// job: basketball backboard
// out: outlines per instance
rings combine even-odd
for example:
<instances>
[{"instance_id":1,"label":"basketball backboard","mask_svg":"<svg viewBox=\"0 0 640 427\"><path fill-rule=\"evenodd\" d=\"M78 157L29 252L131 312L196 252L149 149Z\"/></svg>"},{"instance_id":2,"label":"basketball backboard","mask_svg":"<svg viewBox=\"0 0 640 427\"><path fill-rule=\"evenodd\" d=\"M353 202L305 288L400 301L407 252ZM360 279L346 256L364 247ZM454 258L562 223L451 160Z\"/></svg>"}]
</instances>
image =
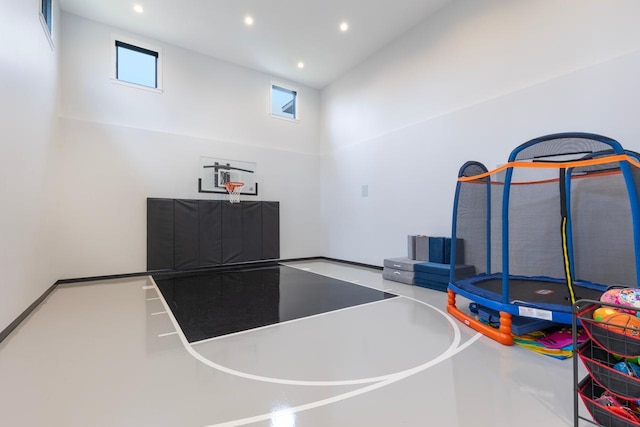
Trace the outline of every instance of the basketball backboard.
<instances>
[{"instance_id":1,"label":"basketball backboard","mask_svg":"<svg viewBox=\"0 0 640 427\"><path fill-rule=\"evenodd\" d=\"M256 163L225 159L221 159L209 157L201 157L200 167L199 192L204 193L217 193L226 194L225 182L242 182L245 184L242 190L241 194L246 195L258 195L258 186L256 172Z\"/></svg>"}]
</instances>

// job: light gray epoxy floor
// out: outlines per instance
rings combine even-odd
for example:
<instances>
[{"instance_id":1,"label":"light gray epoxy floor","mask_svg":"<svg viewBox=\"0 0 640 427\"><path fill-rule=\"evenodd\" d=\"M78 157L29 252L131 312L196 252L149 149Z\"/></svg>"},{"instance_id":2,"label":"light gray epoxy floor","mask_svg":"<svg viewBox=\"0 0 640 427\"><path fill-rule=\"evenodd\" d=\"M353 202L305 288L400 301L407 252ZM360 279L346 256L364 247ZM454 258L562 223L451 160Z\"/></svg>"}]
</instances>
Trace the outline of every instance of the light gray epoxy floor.
<instances>
[{"instance_id":1,"label":"light gray epoxy floor","mask_svg":"<svg viewBox=\"0 0 640 427\"><path fill-rule=\"evenodd\" d=\"M304 426L492 426L571 426L573 422L572 364L532 353L516 346L507 348L483 337L444 314L447 294L382 280L380 271L327 262L296 262L289 265L395 293L400 297L190 345L179 336L152 281L145 278L107 281L59 288L0 346L0 417L4 426L181 426L243 425L283 427Z\"/></svg>"}]
</instances>

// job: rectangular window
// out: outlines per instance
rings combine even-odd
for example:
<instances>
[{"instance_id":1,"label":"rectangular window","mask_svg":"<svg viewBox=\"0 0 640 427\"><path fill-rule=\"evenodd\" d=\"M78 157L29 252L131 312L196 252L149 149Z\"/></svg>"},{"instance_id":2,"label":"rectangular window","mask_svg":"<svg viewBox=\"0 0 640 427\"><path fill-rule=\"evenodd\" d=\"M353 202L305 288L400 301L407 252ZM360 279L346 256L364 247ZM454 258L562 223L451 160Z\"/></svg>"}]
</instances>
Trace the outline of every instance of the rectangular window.
<instances>
[{"instance_id":1,"label":"rectangular window","mask_svg":"<svg viewBox=\"0 0 640 427\"><path fill-rule=\"evenodd\" d=\"M159 52L117 40L115 42L116 55L115 58L115 78L120 81L153 88L159 88L158 80Z\"/></svg>"},{"instance_id":2,"label":"rectangular window","mask_svg":"<svg viewBox=\"0 0 640 427\"><path fill-rule=\"evenodd\" d=\"M285 87L279 84L275 84L271 83L271 115L274 116L294 120L298 120L298 102L297 89Z\"/></svg>"},{"instance_id":3,"label":"rectangular window","mask_svg":"<svg viewBox=\"0 0 640 427\"><path fill-rule=\"evenodd\" d=\"M48 30L49 35L51 35L52 31L52 0L41 0L41 13L45 23Z\"/></svg>"},{"instance_id":4,"label":"rectangular window","mask_svg":"<svg viewBox=\"0 0 640 427\"><path fill-rule=\"evenodd\" d=\"M52 25L53 17L52 0L40 0L39 16L38 15L43 31L52 50L52 52L55 48L53 40Z\"/></svg>"}]
</instances>

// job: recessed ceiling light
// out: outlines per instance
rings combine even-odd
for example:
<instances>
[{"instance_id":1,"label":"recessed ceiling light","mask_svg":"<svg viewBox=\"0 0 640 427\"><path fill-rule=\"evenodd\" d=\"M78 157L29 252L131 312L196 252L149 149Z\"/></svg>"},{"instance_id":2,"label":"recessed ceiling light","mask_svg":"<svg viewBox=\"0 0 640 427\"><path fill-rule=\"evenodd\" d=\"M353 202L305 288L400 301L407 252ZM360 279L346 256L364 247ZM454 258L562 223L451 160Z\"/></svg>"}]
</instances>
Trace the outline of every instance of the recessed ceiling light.
<instances>
[{"instance_id":1,"label":"recessed ceiling light","mask_svg":"<svg viewBox=\"0 0 640 427\"><path fill-rule=\"evenodd\" d=\"M346 32L349 28L349 26L347 22L342 22L339 27L342 32Z\"/></svg>"},{"instance_id":2,"label":"recessed ceiling light","mask_svg":"<svg viewBox=\"0 0 640 427\"><path fill-rule=\"evenodd\" d=\"M305 64L304 66L304 63L301 61L297 63L297 67L301 69L304 68Z\"/></svg>"},{"instance_id":3,"label":"recessed ceiling light","mask_svg":"<svg viewBox=\"0 0 640 427\"><path fill-rule=\"evenodd\" d=\"M254 22L254 19L250 16L246 16L244 19L244 21L245 25L250 26L252 26Z\"/></svg>"},{"instance_id":4,"label":"recessed ceiling light","mask_svg":"<svg viewBox=\"0 0 640 427\"><path fill-rule=\"evenodd\" d=\"M135 4L133 7L133 9L135 12L140 14L143 13L144 9L143 8L140 4Z\"/></svg>"}]
</instances>

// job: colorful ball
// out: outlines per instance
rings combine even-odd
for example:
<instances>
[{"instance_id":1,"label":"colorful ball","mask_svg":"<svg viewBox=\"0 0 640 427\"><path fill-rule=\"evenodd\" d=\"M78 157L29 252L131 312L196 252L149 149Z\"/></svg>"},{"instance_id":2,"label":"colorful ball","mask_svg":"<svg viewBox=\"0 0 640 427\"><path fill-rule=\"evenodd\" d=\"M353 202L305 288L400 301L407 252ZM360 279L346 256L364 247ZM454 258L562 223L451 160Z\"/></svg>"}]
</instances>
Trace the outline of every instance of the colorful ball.
<instances>
[{"instance_id":1,"label":"colorful ball","mask_svg":"<svg viewBox=\"0 0 640 427\"><path fill-rule=\"evenodd\" d=\"M613 288L615 289L610 289L603 293L600 298L600 301L603 302L611 304L619 304L619 297L620 291L623 289L617 288Z\"/></svg>"},{"instance_id":2,"label":"colorful ball","mask_svg":"<svg viewBox=\"0 0 640 427\"><path fill-rule=\"evenodd\" d=\"M627 361L627 365L630 367L632 372L633 370L633 376L637 378L640 378L640 367L638 364Z\"/></svg>"},{"instance_id":3,"label":"colorful ball","mask_svg":"<svg viewBox=\"0 0 640 427\"><path fill-rule=\"evenodd\" d=\"M627 361L622 361L613 365L613 369L632 377L636 378L640 377L640 366L634 363Z\"/></svg>"},{"instance_id":4,"label":"colorful ball","mask_svg":"<svg viewBox=\"0 0 640 427\"><path fill-rule=\"evenodd\" d=\"M619 304L622 305L636 308L640 308L640 289L636 288L627 288L625 289L621 289L618 295Z\"/></svg>"},{"instance_id":5,"label":"colorful ball","mask_svg":"<svg viewBox=\"0 0 640 427\"><path fill-rule=\"evenodd\" d=\"M614 308L608 307L600 307L593 312L593 319L599 322L601 322L602 321L604 317L612 315L622 313Z\"/></svg>"},{"instance_id":6,"label":"colorful ball","mask_svg":"<svg viewBox=\"0 0 640 427\"><path fill-rule=\"evenodd\" d=\"M630 365L626 362L622 361L623 362L619 362L612 366L614 367L612 368L626 375L634 377L636 376Z\"/></svg>"}]
</instances>

